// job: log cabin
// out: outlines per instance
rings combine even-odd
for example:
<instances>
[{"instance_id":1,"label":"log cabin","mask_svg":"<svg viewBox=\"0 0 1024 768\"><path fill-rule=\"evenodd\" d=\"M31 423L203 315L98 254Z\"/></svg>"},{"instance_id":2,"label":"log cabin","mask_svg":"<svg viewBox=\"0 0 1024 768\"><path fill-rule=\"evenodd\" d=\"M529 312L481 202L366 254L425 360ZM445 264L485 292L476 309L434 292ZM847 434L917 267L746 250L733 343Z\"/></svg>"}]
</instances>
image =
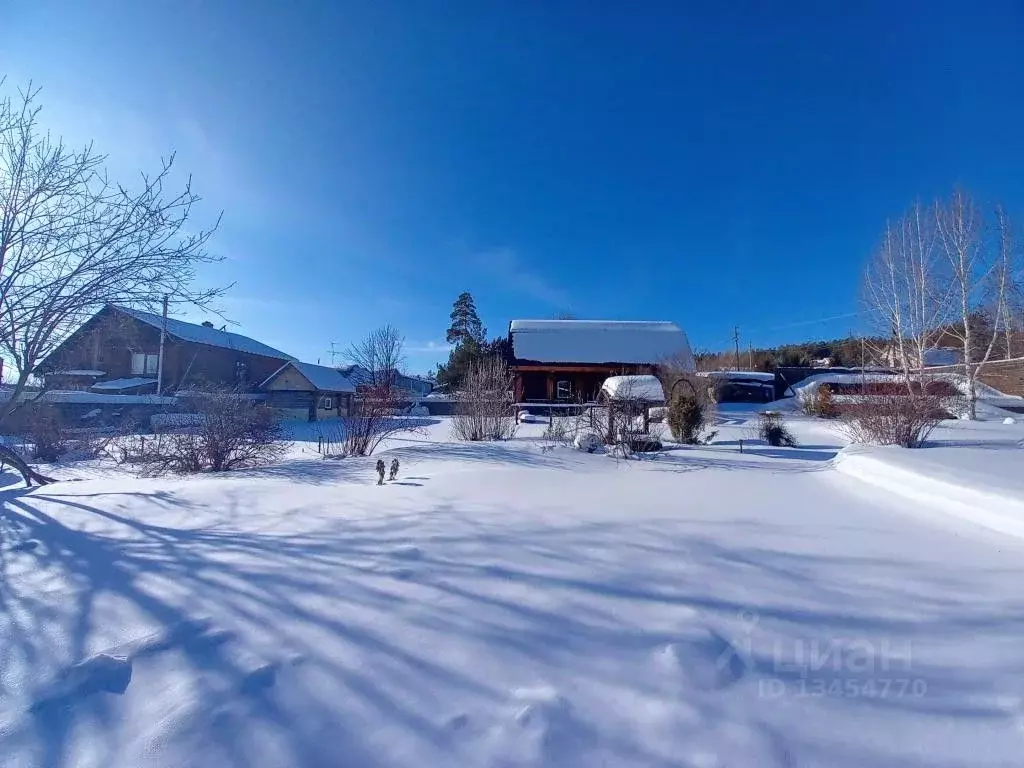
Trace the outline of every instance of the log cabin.
<instances>
[{"instance_id":1,"label":"log cabin","mask_svg":"<svg viewBox=\"0 0 1024 768\"><path fill-rule=\"evenodd\" d=\"M283 418L297 418L312 421L328 420L348 416L352 411L352 400L357 387L336 368L294 361L289 361L269 376L259 387L265 394L265 402Z\"/></svg>"},{"instance_id":2,"label":"log cabin","mask_svg":"<svg viewBox=\"0 0 1024 768\"><path fill-rule=\"evenodd\" d=\"M605 379L612 376L655 374L659 365L669 361L677 368L694 371L694 360L686 335L678 325L670 322L571 320L512 320L509 327L515 403L551 404L595 401Z\"/></svg>"},{"instance_id":3,"label":"log cabin","mask_svg":"<svg viewBox=\"0 0 1024 768\"><path fill-rule=\"evenodd\" d=\"M47 388L65 390L91 390L108 394L149 394L157 391L159 377L161 393L169 393L192 387L226 387L252 392L283 364L295 360L292 356L243 335L215 328L212 323L195 324L167 317L162 366L160 360L160 336L165 321L160 315L115 305L107 305L75 331L39 364L35 372L44 377Z\"/></svg>"}]
</instances>

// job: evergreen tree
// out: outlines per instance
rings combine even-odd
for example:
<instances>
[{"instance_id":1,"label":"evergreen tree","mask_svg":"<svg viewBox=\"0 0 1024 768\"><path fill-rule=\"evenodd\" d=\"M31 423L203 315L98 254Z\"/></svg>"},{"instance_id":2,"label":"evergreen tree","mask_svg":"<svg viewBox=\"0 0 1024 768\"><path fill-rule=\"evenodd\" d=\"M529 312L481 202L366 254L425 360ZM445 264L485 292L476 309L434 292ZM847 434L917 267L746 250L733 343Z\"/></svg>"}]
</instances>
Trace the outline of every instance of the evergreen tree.
<instances>
[{"instance_id":1,"label":"evergreen tree","mask_svg":"<svg viewBox=\"0 0 1024 768\"><path fill-rule=\"evenodd\" d=\"M473 298L469 292L462 292L453 304L453 308L450 315L451 323L447 331L446 339L449 344L461 345L469 341L479 347L485 343L486 331L478 315Z\"/></svg>"}]
</instances>

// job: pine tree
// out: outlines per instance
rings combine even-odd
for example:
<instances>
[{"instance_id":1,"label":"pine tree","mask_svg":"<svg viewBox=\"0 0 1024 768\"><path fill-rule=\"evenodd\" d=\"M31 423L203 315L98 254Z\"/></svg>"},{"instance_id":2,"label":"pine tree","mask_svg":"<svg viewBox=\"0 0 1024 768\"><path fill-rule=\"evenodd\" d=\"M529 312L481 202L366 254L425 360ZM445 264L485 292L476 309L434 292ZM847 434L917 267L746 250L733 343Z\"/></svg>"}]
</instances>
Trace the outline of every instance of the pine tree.
<instances>
[{"instance_id":1,"label":"pine tree","mask_svg":"<svg viewBox=\"0 0 1024 768\"><path fill-rule=\"evenodd\" d=\"M479 346L485 343L486 331L478 315L473 298L469 292L462 292L454 303L450 317L451 323L446 335L446 339L449 344L461 345L467 341Z\"/></svg>"}]
</instances>

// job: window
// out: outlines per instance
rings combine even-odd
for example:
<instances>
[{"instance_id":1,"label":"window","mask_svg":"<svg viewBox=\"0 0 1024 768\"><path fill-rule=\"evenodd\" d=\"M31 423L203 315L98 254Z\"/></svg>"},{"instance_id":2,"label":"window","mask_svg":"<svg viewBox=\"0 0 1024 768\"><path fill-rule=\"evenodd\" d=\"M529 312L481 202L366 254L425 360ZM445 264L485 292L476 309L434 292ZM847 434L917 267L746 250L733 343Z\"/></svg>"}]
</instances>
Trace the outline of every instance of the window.
<instances>
[{"instance_id":1,"label":"window","mask_svg":"<svg viewBox=\"0 0 1024 768\"><path fill-rule=\"evenodd\" d=\"M156 374L158 370L159 360L158 355L153 355L141 353L132 353L131 362L131 372L133 375Z\"/></svg>"},{"instance_id":2,"label":"window","mask_svg":"<svg viewBox=\"0 0 1024 768\"><path fill-rule=\"evenodd\" d=\"M570 399L572 395L571 386L571 382L566 380L557 381L556 390L556 399Z\"/></svg>"},{"instance_id":3,"label":"window","mask_svg":"<svg viewBox=\"0 0 1024 768\"><path fill-rule=\"evenodd\" d=\"M332 397L328 396L324 396L321 401L321 408L325 410L333 410L334 406Z\"/></svg>"},{"instance_id":4,"label":"window","mask_svg":"<svg viewBox=\"0 0 1024 768\"><path fill-rule=\"evenodd\" d=\"M248 365L246 361L240 360L235 363L235 373L236 381L241 384L245 384L248 378Z\"/></svg>"}]
</instances>

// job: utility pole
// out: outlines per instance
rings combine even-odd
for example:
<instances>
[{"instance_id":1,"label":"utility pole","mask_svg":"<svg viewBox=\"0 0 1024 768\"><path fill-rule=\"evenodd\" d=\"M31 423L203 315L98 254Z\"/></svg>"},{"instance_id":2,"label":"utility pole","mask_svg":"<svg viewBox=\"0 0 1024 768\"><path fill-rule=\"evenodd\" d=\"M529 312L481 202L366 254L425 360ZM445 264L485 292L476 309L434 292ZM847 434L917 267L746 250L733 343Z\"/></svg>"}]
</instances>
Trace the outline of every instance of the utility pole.
<instances>
[{"instance_id":1,"label":"utility pole","mask_svg":"<svg viewBox=\"0 0 1024 768\"><path fill-rule=\"evenodd\" d=\"M164 358L165 340L167 331L168 309L168 303L169 299L167 294L164 294L162 302L162 321L160 334L157 373L157 384L156 393L159 397L162 393ZM145 370L145 365L142 369Z\"/></svg>"},{"instance_id":2,"label":"utility pole","mask_svg":"<svg viewBox=\"0 0 1024 768\"><path fill-rule=\"evenodd\" d=\"M734 326L734 331L733 338L735 346L735 369L739 371L740 365L739 338L739 330L738 326Z\"/></svg>"},{"instance_id":3,"label":"utility pole","mask_svg":"<svg viewBox=\"0 0 1024 768\"><path fill-rule=\"evenodd\" d=\"M752 346L752 342L748 342L748 370L753 370Z\"/></svg>"}]
</instances>

